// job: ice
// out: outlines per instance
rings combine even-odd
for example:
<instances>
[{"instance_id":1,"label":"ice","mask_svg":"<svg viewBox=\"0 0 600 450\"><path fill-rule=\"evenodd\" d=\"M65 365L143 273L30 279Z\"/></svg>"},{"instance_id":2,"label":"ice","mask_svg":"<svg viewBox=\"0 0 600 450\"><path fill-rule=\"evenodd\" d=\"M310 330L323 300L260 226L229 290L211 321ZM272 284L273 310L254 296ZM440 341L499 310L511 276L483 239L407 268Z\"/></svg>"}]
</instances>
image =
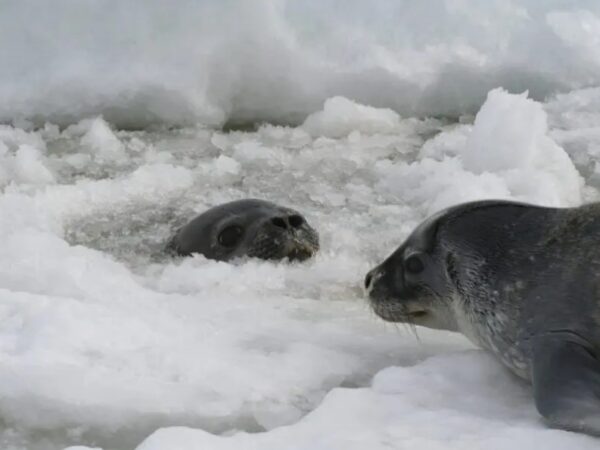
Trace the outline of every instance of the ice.
<instances>
[{"instance_id":1,"label":"ice","mask_svg":"<svg viewBox=\"0 0 600 450\"><path fill-rule=\"evenodd\" d=\"M525 94L495 88L475 115L456 121L438 118L401 117L395 112L336 96L319 104L299 127L264 124L254 131L222 131L201 126L176 129L121 130L104 117L94 115L61 129L49 123L38 129L25 122L0 127L0 235L4 241L0 264L0 446L7 449L56 450L71 447L112 449L343 448L529 448L534 441L550 448L591 448L598 444L590 437L547 429L536 414L529 388L459 335L384 323L370 312L360 285L366 271L396 248L422 218L456 202L487 198L508 198L564 207L598 196L596 172L581 161L598 161L596 117L600 117L597 90L587 89L560 94L541 104ZM165 243L176 228L207 207L243 197L263 198L298 208L320 232L322 249L316 259L300 264L245 260L223 263L199 257L172 260L163 253Z\"/></svg>"},{"instance_id":2,"label":"ice","mask_svg":"<svg viewBox=\"0 0 600 450\"><path fill-rule=\"evenodd\" d=\"M384 160L377 162L377 168L380 179L376 186L378 191L395 197L396 201L410 205L427 215L460 201L469 201L484 198L513 199L554 206L569 206L581 203L583 183L581 176L566 151L555 142L548 128L547 115L541 104L527 98L526 94L510 94L501 89L491 90L472 124L456 124L444 129L423 145L415 160L400 163Z\"/></svg>"},{"instance_id":3,"label":"ice","mask_svg":"<svg viewBox=\"0 0 600 450\"><path fill-rule=\"evenodd\" d=\"M598 170L600 162L600 114L598 114L600 103L600 88L589 88L555 96L545 105L549 115L550 124L555 128L551 131L552 138L568 152L577 168L584 176L588 177L588 184L595 187L600 186L600 171ZM592 191L590 200L597 200Z\"/></svg>"},{"instance_id":4,"label":"ice","mask_svg":"<svg viewBox=\"0 0 600 450\"><path fill-rule=\"evenodd\" d=\"M83 148L87 149L92 155L96 159L100 162L109 161L116 164L126 162L127 158L123 145L112 131L107 123L100 117L87 121L82 121L76 125L67 129L66 134L77 134L83 132L80 142Z\"/></svg>"},{"instance_id":5,"label":"ice","mask_svg":"<svg viewBox=\"0 0 600 450\"><path fill-rule=\"evenodd\" d=\"M546 21L552 30L564 43L564 45L571 48L574 55L584 57L596 64L600 62L600 53L598 46L600 43L600 18L593 13L584 9L574 11L554 11L547 14Z\"/></svg>"},{"instance_id":6,"label":"ice","mask_svg":"<svg viewBox=\"0 0 600 450\"><path fill-rule=\"evenodd\" d=\"M102 450L99 448L93 448L82 446L71 446L64 449L67 450Z\"/></svg>"},{"instance_id":7,"label":"ice","mask_svg":"<svg viewBox=\"0 0 600 450\"><path fill-rule=\"evenodd\" d=\"M538 157L538 153L544 153L540 140L544 139L547 130L546 115L540 104L527 99L527 93L520 95L509 95L501 89L497 89L490 92L487 99L476 116L473 130L462 154L462 158L465 168L476 173L488 170L494 171L514 169L524 166L531 166Z\"/></svg>"},{"instance_id":8,"label":"ice","mask_svg":"<svg viewBox=\"0 0 600 450\"><path fill-rule=\"evenodd\" d=\"M390 367L378 373L370 387L359 389L334 389L325 398L318 408L294 425L259 434L238 433L232 436L215 436L203 431L180 427L158 430L139 446L136 450L193 450L207 448L216 450L253 449L267 450L284 449L316 449L347 450L405 448L448 449L487 448L498 450L527 449L534 445L542 445L546 448L561 450L565 448L590 449L597 448L597 440L590 437L546 429L539 419L530 399L529 390L490 359L482 358L479 352L465 352L460 354L435 356L413 367Z\"/></svg>"},{"instance_id":9,"label":"ice","mask_svg":"<svg viewBox=\"0 0 600 450\"><path fill-rule=\"evenodd\" d=\"M512 96L499 88L490 92L486 101L476 116L473 130L461 156L465 168L476 173L490 171L502 173L513 196L526 198L530 201L557 206L578 205L581 201L581 178L566 152L548 136L547 115L540 104L526 98L526 93ZM549 192L554 192L554 199L550 198Z\"/></svg>"},{"instance_id":10,"label":"ice","mask_svg":"<svg viewBox=\"0 0 600 450\"><path fill-rule=\"evenodd\" d=\"M69 125L83 118L101 115L118 128L138 128L153 124L178 125L239 123L264 121L299 124L328 98L341 96L368 106L392 109L403 116L454 116L476 112L490 89L500 86L515 94L529 89L531 97L539 101L556 92L596 86L600 81L600 4L595 0L555 0L487 1L482 4L458 0L380 1L375 5L358 0L340 1L243 0L165 3L159 0L148 0L143 7L133 1L105 3L62 0L50 3L18 2L6 6L0 19L0 55L5 63L0 74L0 120L21 126L50 122Z\"/></svg>"},{"instance_id":11,"label":"ice","mask_svg":"<svg viewBox=\"0 0 600 450\"><path fill-rule=\"evenodd\" d=\"M432 337L428 345L420 349L410 337L404 344L395 327L387 328L369 313L359 285L372 257L383 249L376 234L367 234L379 245L371 250L355 229L344 226L356 213L351 203L355 196L362 210L355 227L371 227L372 191L367 182L374 175L364 168L379 156L378 151L364 154L362 141L388 145L418 138L353 136L350 150L341 159L338 148L347 144L336 140L314 142L304 131L267 126L254 133L227 133L198 129L152 132L114 132L103 119L86 120L59 133L52 126L30 132L8 127L2 141L8 152L17 152L24 141L38 139L38 156L55 174L55 183L31 189L26 179L8 184L0 197L0 233L5 241L0 267L1 327L0 413L6 424L2 448L60 448L76 443L106 448L133 448L160 426L189 425L218 433L239 429L258 432L295 422L315 407L332 387L365 385L373 374L393 361L415 362L439 350L470 348L462 338ZM301 208L322 232L323 252L315 261L300 265L250 261L228 264L197 258L170 260L160 250L176 226L208 206L248 195L267 198ZM340 182L349 207L330 220L330 199ZM388 219L405 211L382 206L372 214ZM115 148L128 159L96 157ZM262 148L282 157L266 165ZM333 177L314 184L321 171ZM155 162L168 149L168 162ZM289 191L290 175L299 187ZM387 230L388 239L397 241L396 233ZM373 254L366 260L362 255L365 249ZM285 163L292 171L280 170Z\"/></svg>"},{"instance_id":12,"label":"ice","mask_svg":"<svg viewBox=\"0 0 600 450\"><path fill-rule=\"evenodd\" d=\"M61 0L50 3L22 1L4 5L0 20L0 218L0 449L36 450L335 449L424 448L457 449L597 448L594 438L546 428L534 408L529 387L459 335L384 323L370 311L361 286L365 273L397 247L423 217L461 201L501 198L565 207L600 198L600 4L595 0L539 0L470 2L460 0L384 1L284 0L177 2L84 2ZM299 209L321 233L320 255L302 264L242 260L222 264L199 256L175 260L164 254L164 245L176 228L210 206L245 197L263 198Z\"/></svg>"},{"instance_id":13,"label":"ice","mask_svg":"<svg viewBox=\"0 0 600 450\"><path fill-rule=\"evenodd\" d=\"M41 154L36 148L25 144L20 146L16 151L12 157L6 155L7 151L5 146L5 157L2 165L3 169L5 182L12 181L20 183L39 184L52 184L55 180L53 174L45 165Z\"/></svg>"},{"instance_id":14,"label":"ice","mask_svg":"<svg viewBox=\"0 0 600 450\"><path fill-rule=\"evenodd\" d=\"M0 125L0 188L12 182L21 184L42 185L54 183L55 179L53 174L43 153L46 150L44 141L40 137L33 133L29 133L24 130L15 130L11 127Z\"/></svg>"},{"instance_id":15,"label":"ice","mask_svg":"<svg viewBox=\"0 0 600 450\"><path fill-rule=\"evenodd\" d=\"M400 125L400 117L393 110L375 108L358 104L343 97L335 97L327 100L324 104L323 110L308 116L302 126L311 136L325 136L335 138L344 137L353 132L362 132L370 134L383 133L394 133Z\"/></svg>"}]
</instances>

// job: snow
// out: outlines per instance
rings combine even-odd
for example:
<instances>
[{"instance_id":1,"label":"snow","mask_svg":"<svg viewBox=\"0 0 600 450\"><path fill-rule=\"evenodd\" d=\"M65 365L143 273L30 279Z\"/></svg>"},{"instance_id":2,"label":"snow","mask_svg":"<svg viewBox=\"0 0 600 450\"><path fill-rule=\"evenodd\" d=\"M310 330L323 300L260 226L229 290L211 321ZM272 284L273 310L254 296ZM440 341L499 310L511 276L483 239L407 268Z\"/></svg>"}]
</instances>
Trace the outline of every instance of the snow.
<instances>
[{"instance_id":1,"label":"snow","mask_svg":"<svg viewBox=\"0 0 600 450\"><path fill-rule=\"evenodd\" d=\"M75 126L69 127L65 134L75 134L83 132L80 142L83 148L86 148L92 157L101 161L105 160L114 163L125 162L127 158L124 149L123 145L114 134L107 123L100 117L87 121L81 121Z\"/></svg>"},{"instance_id":2,"label":"snow","mask_svg":"<svg viewBox=\"0 0 600 450\"><path fill-rule=\"evenodd\" d=\"M285 0L178 2L146 1L143 8L136 1L88 2L61 0L50 3L16 2L6 7L0 19L0 55L5 63L0 74L0 121L21 124L49 121L67 125L86 117L101 115L120 128L144 127L150 124L191 125L197 122L214 125L228 122L265 121L299 124L328 98L342 96L365 105L392 109L404 116L422 115L451 116L477 112L488 91L500 85L516 94L528 89L533 98L540 101L555 92L597 86L600 81L600 4L595 0L538 0L469 2L463 0L383 1L367 5L361 0L312 0L301 2Z\"/></svg>"},{"instance_id":3,"label":"snow","mask_svg":"<svg viewBox=\"0 0 600 450\"><path fill-rule=\"evenodd\" d=\"M216 450L253 449L267 450L284 449L317 449L346 450L404 448L441 449L489 448L496 450L527 449L536 444L551 449L575 448L584 450L597 448L597 440L588 436L575 435L546 429L537 417L527 389L505 373L499 365L490 359L482 358L479 352L465 352L458 355L435 356L413 367L397 367L385 369L376 375L371 387L358 389L334 389L325 398L319 408L294 425L262 434L238 433L232 436L217 437L201 430L179 427L168 428L157 431L142 443L137 450L162 450L166 449L193 450L208 448Z\"/></svg>"},{"instance_id":4,"label":"snow","mask_svg":"<svg viewBox=\"0 0 600 450\"><path fill-rule=\"evenodd\" d=\"M490 91L487 99L475 117L473 125L457 124L427 141L413 160L401 163L385 160L377 161L380 188L393 194L404 203L417 207L425 205L428 215L457 202L488 198L509 198L552 206L573 206L582 203L583 181L578 171L566 152L553 139L548 129L547 116L542 105L527 98L525 94L510 94L500 88Z\"/></svg>"},{"instance_id":5,"label":"snow","mask_svg":"<svg viewBox=\"0 0 600 450\"><path fill-rule=\"evenodd\" d=\"M581 182L580 176L566 152L548 136L547 115L540 104L526 98L526 93L519 95L510 95L500 89L490 91L487 99L475 119L473 131L466 143L462 157L465 168L475 173L490 171L502 173L507 183L510 192L516 198L522 197L536 203L548 204L549 206L576 205L581 202L580 188ZM554 194L551 200L550 192Z\"/></svg>"},{"instance_id":6,"label":"snow","mask_svg":"<svg viewBox=\"0 0 600 450\"><path fill-rule=\"evenodd\" d=\"M580 172L576 156L584 153L595 163L600 153L589 152L599 131L588 118L600 112L600 104L577 90L543 103L499 89L491 91L474 119L451 122L439 119L400 118L396 113L340 98L329 99L298 128L264 125L255 131L222 131L200 127L171 130L122 131L98 115L61 130L49 124L40 129L0 128L3 166L7 174L0 197L0 231L4 244L0 264L0 404L2 449L60 449L75 445L110 449L345 448L527 448L533 440L551 448L593 448L593 438L545 428L534 409L529 388L459 335L384 323L370 312L361 287L365 272L395 248L420 220L438 209L460 201L484 198L512 198L565 207L596 196L595 171ZM175 227L211 205L243 197L265 198L300 209L321 233L322 250L314 260L297 264L244 260L226 264L197 257L173 260L160 252Z\"/></svg>"},{"instance_id":7,"label":"snow","mask_svg":"<svg viewBox=\"0 0 600 450\"><path fill-rule=\"evenodd\" d=\"M13 450L362 449L396 448L459 449L597 448L596 438L546 428L535 410L529 387L460 335L382 322L370 310L361 286L366 272L390 253L428 215L458 202L488 198L517 200L552 206L571 206L600 199L600 5L596 0L544 1L383 0L367 5L359 0L183 2L80 2L64 0L53 2L17 2L5 6L0 19L0 111L0 449ZM172 232L195 214L220 203L246 197L263 198L299 209L320 232L321 251L305 264L243 260L223 264L199 256L174 260L161 252Z\"/></svg>"},{"instance_id":8,"label":"snow","mask_svg":"<svg viewBox=\"0 0 600 450\"><path fill-rule=\"evenodd\" d=\"M389 109L375 108L359 104L343 97L336 97L325 100L323 110L312 114L307 117L302 126L310 135L337 138L346 136L353 132L361 132L370 134L383 133L392 133L397 130L400 125L400 118L397 113Z\"/></svg>"}]
</instances>

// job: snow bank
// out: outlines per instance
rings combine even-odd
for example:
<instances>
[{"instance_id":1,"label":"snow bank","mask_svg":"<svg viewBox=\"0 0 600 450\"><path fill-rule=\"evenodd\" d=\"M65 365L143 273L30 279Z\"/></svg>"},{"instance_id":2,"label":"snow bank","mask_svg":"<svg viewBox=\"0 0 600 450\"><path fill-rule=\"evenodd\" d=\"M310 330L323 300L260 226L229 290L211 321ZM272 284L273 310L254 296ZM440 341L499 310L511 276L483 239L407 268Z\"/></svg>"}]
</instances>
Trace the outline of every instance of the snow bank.
<instances>
[{"instance_id":1,"label":"snow bank","mask_svg":"<svg viewBox=\"0 0 600 450\"><path fill-rule=\"evenodd\" d=\"M420 209L424 204L426 213L429 214L460 201L470 201L485 198L509 198L551 206L569 206L581 204L583 180L569 156L552 138L548 130L547 115L542 105L527 98L526 94L510 94L500 88L490 92L486 101L477 114L473 125L457 125L446 131L441 132L423 146L417 161L400 164L382 161L378 164L382 179L378 185L382 191L393 193L400 200Z\"/></svg>"},{"instance_id":2,"label":"snow bank","mask_svg":"<svg viewBox=\"0 0 600 450\"><path fill-rule=\"evenodd\" d=\"M461 156L465 168L476 173L487 171L503 173L510 191L516 197L527 197L541 203L553 192L554 198L550 203L559 206L576 205L581 202L581 178L566 152L553 141L548 135L547 115L540 104L526 98L526 93L521 95L511 95L502 90L497 89L490 92L487 100L475 118L474 127Z\"/></svg>"},{"instance_id":3,"label":"snow bank","mask_svg":"<svg viewBox=\"0 0 600 450\"><path fill-rule=\"evenodd\" d=\"M496 0L478 4L445 0L430 0L417 2L384 0L374 5L355 0L345 2L343 8L335 0L298 2L286 0L179 2L146 1L142 7L134 0L105 3L62 0L48 4L24 1L5 6L0 21L0 54L5 62L0 77L0 121L21 121L73 123L84 117L102 114L108 121L122 127L138 127L154 123L220 125L227 121L267 121L300 123L328 98L340 95L370 106L391 108L403 115L456 115L476 112L490 89L500 86L517 93L527 90L538 101L552 93L600 84L600 47L598 41L600 6L596 0L580 0L576 2L525 0L515 3Z\"/></svg>"},{"instance_id":4,"label":"snow bank","mask_svg":"<svg viewBox=\"0 0 600 450\"><path fill-rule=\"evenodd\" d=\"M475 172L508 170L535 164L539 154L553 152L553 148L546 152L542 149L544 142L539 141L548 139L545 135L547 131L546 115L540 104L527 99L527 93L520 95L508 95L502 89L497 89L488 93L488 98L476 116L473 130L462 154L462 158L465 168Z\"/></svg>"}]
</instances>

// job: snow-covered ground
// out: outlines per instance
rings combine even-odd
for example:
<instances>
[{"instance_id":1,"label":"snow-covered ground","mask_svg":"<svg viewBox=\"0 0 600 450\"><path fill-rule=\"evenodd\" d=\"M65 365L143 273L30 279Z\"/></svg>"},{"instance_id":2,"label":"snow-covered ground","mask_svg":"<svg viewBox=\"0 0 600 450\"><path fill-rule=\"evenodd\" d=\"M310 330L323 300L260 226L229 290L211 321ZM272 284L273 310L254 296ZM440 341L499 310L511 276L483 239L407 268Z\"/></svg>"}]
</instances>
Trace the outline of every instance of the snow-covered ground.
<instances>
[{"instance_id":1,"label":"snow-covered ground","mask_svg":"<svg viewBox=\"0 0 600 450\"><path fill-rule=\"evenodd\" d=\"M361 290L362 277L371 266L389 253L426 215L455 202L481 198L513 198L551 205L575 205L595 198L600 129L592 123L600 117L600 90L562 96L544 104L498 89L491 92L472 124L400 117L392 111L372 108L336 96L296 129L266 125L253 132L224 132L196 127L171 131L115 131L100 117L82 121L61 131L54 125L33 132L9 126L0 127L1 156L0 235L4 243L0 261L0 402L2 448L58 449L73 443L109 449L173 449L228 448L293 449L460 448L525 448L543 438L549 448L592 448L599 444L591 438L544 428L534 409L528 387L457 335L385 324L370 312ZM321 232L322 250L316 259L300 265L249 260L227 265L199 257L177 260L165 258L160 251L173 228L207 206L249 196L269 199L299 208Z\"/></svg>"},{"instance_id":2,"label":"snow-covered ground","mask_svg":"<svg viewBox=\"0 0 600 450\"><path fill-rule=\"evenodd\" d=\"M99 448L106 450L292 449L296 450L459 449L593 449L600 445L595 438L546 428L535 411L529 387L459 335L385 323L371 313L360 286L366 272L399 245L417 223L435 211L458 202L486 198L508 198L564 207L600 199L600 4L596 1L466 0L380 1L367 7L363 1L286 1L144 2L86 2L63 0L51 3L23 1L3 6L0 18L0 82L0 294L0 450L50 450ZM322 249L314 260L293 264L248 260L222 264L199 257L171 260L160 252L171 232L194 214L221 202L248 197L263 198L300 209L320 232ZM252 131L224 131L217 125L270 120Z\"/></svg>"}]
</instances>

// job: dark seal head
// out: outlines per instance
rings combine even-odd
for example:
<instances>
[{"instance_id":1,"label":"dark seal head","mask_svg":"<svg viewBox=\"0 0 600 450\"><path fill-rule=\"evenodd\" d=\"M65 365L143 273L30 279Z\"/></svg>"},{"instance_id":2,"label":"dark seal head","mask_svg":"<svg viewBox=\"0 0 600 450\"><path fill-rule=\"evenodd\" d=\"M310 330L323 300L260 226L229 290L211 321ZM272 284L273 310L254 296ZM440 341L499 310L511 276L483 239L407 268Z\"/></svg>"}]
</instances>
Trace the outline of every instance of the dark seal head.
<instances>
[{"instance_id":1,"label":"dark seal head","mask_svg":"<svg viewBox=\"0 0 600 450\"><path fill-rule=\"evenodd\" d=\"M400 247L366 276L365 285L373 310L385 320L461 332L477 345L492 352L511 371L532 383L535 402L540 413L552 426L600 435L600 203L575 208L547 208L508 201L481 201L455 206L432 216L419 225Z\"/></svg>"},{"instance_id":2,"label":"dark seal head","mask_svg":"<svg viewBox=\"0 0 600 450\"><path fill-rule=\"evenodd\" d=\"M177 255L188 256L196 253L201 254L210 259L225 261L238 257L246 256L272 260L285 258L302 261L309 258L319 250L318 234L307 222L305 218L297 211L265 201L256 199L246 199L228 203L214 207L197 216L176 232L167 245L167 250Z\"/></svg>"}]
</instances>

